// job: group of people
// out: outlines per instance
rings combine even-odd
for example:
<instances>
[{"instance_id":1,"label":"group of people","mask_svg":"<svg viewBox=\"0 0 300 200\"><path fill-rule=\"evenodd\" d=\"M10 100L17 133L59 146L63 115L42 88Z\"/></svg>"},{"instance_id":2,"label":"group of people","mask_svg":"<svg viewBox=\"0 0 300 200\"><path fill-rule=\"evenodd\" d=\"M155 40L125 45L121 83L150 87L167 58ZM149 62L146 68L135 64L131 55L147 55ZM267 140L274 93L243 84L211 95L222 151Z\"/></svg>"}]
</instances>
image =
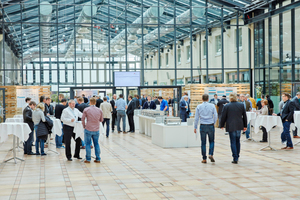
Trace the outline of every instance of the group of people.
<instances>
[{"instance_id":1,"label":"group of people","mask_svg":"<svg viewBox=\"0 0 300 200\"><path fill-rule=\"evenodd\" d=\"M116 123L118 133L126 134L126 114L129 122L129 132L134 133L135 131L134 120L134 110L139 108L146 109L156 109L157 104L156 99L158 102L162 111L169 111L168 102L160 96L152 100L151 96L141 98L140 100L138 95L128 96L128 103L124 100L124 96L120 94L118 100L116 94L113 95L111 100L107 97L94 96L90 99L86 98L84 94L68 101L63 94L59 94L59 102L61 102L54 107L52 106L50 97L41 96L38 104L29 98L26 98L26 104L23 108L23 116L24 122L28 124L32 131L29 136L28 140L24 144L24 153L28 155L40 155L44 156L47 154L44 151L46 141L51 133L53 122L50 117L52 116L61 121L62 125L62 136L55 135L56 148L65 148L65 153L68 161L72 161L71 147L71 138L73 137L75 141L75 152L73 158L82 159L80 156L80 149L82 148L86 149L86 158L85 162L88 163L91 161L91 147L93 149L92 140L95 148L96 163L100 163L100 147L98 142L99 134L99 126L101 122L105 126L106 124L106 137L109 138L110 128L110 120L112 120L111 127L114 133ZM81 121L84 131L84 141L80 138L76 138L74 131L75 124L80 121ZM35 131L35 147L36 151L34 154L31 147L34 140L33 134ZM124 123L121 130L121 120Z\"/></svg>"},{"instance_id":2,"label":"group of people","mask_svg":"<svg viewBox=\"0 0 300 200\"><path fill-rule=\"evenodd\" d=\"M293 121L294 111L296 110L300 110L300 93L299 91L293 99L289 93L282 93L282 100L279 105L280 113L273 113L274 109L274 105L269 95L261 95L261 98L256 101L248 95L240 94L240 95L233 93L229 95L229 101L227 100L225 95L223 95L222 99L218 99L218 95L214 95L214 98L209 100L209 96L205 93L202 97L203 103L197 106L195 114L194 132L197 133L198 122L200 121L201 150L203 159L201 163L207 163L206 148L206 141L208 136L209 146L209 158L212 162L216 162L213 156L214 150L215 124L219 118L219 128L226 129L227 134L229 135L233 159L232 163L237 164L239 159L241 146L240 139L242 131L246 133L246 138L249 138L250 128L250 123L247 123L247 117L246 112L253 110L257 110L258 113L262 115L267 115L280 116L283 124L283 131L281 135L282 144L284 144L283 150L289 150L293 149L293 145L290 134L290 126ZM266 128L262 126L263 136L261 142L266 142L268 141ZM297 129L294 132L294 138L300 138L297 134ZM217 113L217 108L219 109Z\"/></svg>"}]
</instances>

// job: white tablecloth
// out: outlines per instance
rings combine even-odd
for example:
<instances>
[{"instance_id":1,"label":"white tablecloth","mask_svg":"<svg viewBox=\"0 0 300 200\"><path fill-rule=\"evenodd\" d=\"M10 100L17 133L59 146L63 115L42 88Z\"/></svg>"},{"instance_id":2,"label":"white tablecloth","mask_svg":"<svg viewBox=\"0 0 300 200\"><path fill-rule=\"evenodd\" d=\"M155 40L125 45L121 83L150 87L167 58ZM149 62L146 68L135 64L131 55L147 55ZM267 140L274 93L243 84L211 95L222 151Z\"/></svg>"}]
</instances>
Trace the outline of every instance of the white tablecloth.
<instances>
[{"instance_id":1,"label":"white tablecloth","mask_svg":"<svg viewBox=\"0 0 300 200\"><path fill-rule=\"evenodd\" d=\"M74 130L73 132L75 133L75 138L76 140L79 136L83 141L84 139L84 129L82 125L82 123L83 122L79 121L75 123ZM100 128L99 130L100 134L104 134L104 128L101 122L100 124Z\"/></svg>"},{"instance_id":2,"label":"white tablecloth","mask_svg":"<svg viewBox=\"0 0 300 200\"><path fill-rule=\"evenodd\" d=\"M23 115L14 115L14 118L23 118Z\"/></svg>"},{"instance_id":3,"label":"white tablecloth","mask_svg":"<svg viewBox=\"0 0 300 200\"><path fill-rule=\"evenodd\" d=\"M61 136L62 134L62 125L60 120L56 118L52 117L51 118L52 122L53 120L53 125L52 130L51 130L54 135L56 135Z\"/></svg>"},{"instance_id":4,"label":"white tablecloth","mask_svg":"<svg viewBox=\"0 0 300 200\"><path fill-rule=\"evenodd\" d=\"M298 129L298 136L300 132L300 111L294 111L294 123L295 125Z\"/></svg>"},{"instance_id":5,"label":"white tablecloth","mask_svg":"<svg viewBox=\"0 0 300 200\"><path fill-rule=\"evenodd\" d=\"M23 118L7 118L5 121L5 122L14 123L23 123Z\"/></svg>"},{"instance_id":6,"label":"white tablecloth","mask_svg":"<svg viewBox=\"0 0 300 200\"><path fill-rule=\"evenodd\" d=\"M261 126L265 127L267 132L268 132L275 126L279 127L282 132L283 126L282 121L280 117L278 116L263 115L259 115L256 120L254 128L255 133L258 133L259 131L259 127Z\"/></svg>"},{"instance_id":7,"label":"white tablecloth","mask_svg":"<svg viewBox=\"0 0 300 200\"><path fill-rule=\"evenodd\" d=\"M17 123L11 122L13 123L1 123L0 126L0 143L7 141L8 135L12 135L11 134L16 136L23 142L27 140L31 131L31 130L27 123Z\"/></svg>"},{"instance_id":8,"label":"white tablecloth","mask_svg":"<svg viewBox=\"0 0 300 200\"><path fill-rule=\"evenodd\" d=\"M247 118L247 123L248 125L251 121L252 122L251 125L253 125L255 120L257 116L258 115L254 112L246 112Z\"/></svg>"}]
</instances>

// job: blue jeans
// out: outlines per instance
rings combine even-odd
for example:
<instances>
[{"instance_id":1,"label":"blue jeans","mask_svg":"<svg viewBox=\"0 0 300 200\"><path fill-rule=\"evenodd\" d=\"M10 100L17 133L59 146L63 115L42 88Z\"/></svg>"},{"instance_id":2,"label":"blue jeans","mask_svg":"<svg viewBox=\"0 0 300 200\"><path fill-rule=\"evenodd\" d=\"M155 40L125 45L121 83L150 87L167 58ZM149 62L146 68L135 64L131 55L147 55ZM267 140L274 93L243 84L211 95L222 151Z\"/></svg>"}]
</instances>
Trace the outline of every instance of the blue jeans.
<instances>
[{"instance_id":1,"label":"blue jeans","mask_svg":"<svg viewBox=\"0 0 300 200\"><path fill-rule=\"evenodd\" d=\"M123 132L126 132L126 115L125 111L121 110L118 110L117 113L117 128L118 132L121 132L120 126L120 122L122 118L123 126Z\"/></svg>"},{"instance_id":2,"label":"blue jeans","mask_svg":"<svg viewBox=\"0 0 300 200\"><path fill-rule=\"evenodd\" d=\"M100 146L98 141L99 139L99 131L88 131L86 128L84 131L84 137L85 137L84 139L86 146L86 159L87 161L91 161L91 147L92 141L91 141L92 139L95 147L95 152L96 160L99 161L100 161Z\"/></svg>"},{"instance_id":3,"label":"blue jeans","mask_svg":"<svg viewBox=\"0 0 300 200\"><path fill-rule=\"evenodd\" d=\"M24 146L24 153L28 154L32 153L32 146L33 134L33 130L29 135L29 137L27 141L25 141Z\"/></svg>"},{"instance_id":4,"label":"blue jeans","mask_svg":"<svg viewBox=\"0 0 300 200\"><path fill-rule=\"evenodd\" d=\"M231 149L233 158L234 161L238 161L240 152L240 141L241 131L232 131L234 132L229 132L230 141L231 145Z\"/></svg>"},{"instance_id":5,"label":"blue jeans","mask_svg":"<svg viewBox=\"0 0 300 200\"><path fill-rule=\"evenodd\" d=\"M247 126L247 129L245 133L246 135L247 140L249 138L250 130L250 122Z\"/></svg>"},{"instance_id":6,"label":"blue jeans","mask_svg":"<svg viewBox=\"0 0 300 200\"><path fill-rule=\"evenodd\" d=\"M44 152L44 142L46 142L42 139L39 139L37 136L37 129L38 125L35 125L34 128L36 135L36 142L35 143L36 153L39 154L39 145L40 143L41 153L42 155Z\"/></svg>"},{"instance_id":7,"label":"blue jeans","mask_svg":"<svg viewBox=\"0 0 300 200\"><path fill-rule=\"evenodd\" d=\"M56 148L61 148L62 146L62 141L64 133L63 134L63 129L62 130L62 135L60 136L56 135L55 140L56 144ZM62 122L62 127L63 127L63 123Z\"/></svg>"},{"instance_id":8,"label":"blue jeans","mask_svg":"<svg viewBox=\"0 0 300 200\"><path fill-rule=\"evenodd\" d=\"M106 135L108 138L109 134L109 129L110 119L108 118L104 118L104 121L102 123L104 127L105 124L105 122L107 127L106 128Z\"/></svg>"},{"instance_id":9,"label":"blue jeans","mask_svg":"<svg viewBox=\"0 0 300 200\"><path fill-rule=\"evenodd\" d=\"M281 135L281 138L282 142L288 141L287 142L287 147L293 147L293 145L290 134L290 128L291 122L285 121L283 124L283 131Z\"/></svg>"},{"instance_id":10,"label":"blue jeans","mask_svg":"<svg viewBox=\"0 0 300 200\"><path fill-rule=\"evenodd\" d=\"M208 135L209 145L209 155L211 155L212 157L214 150L214 136L215 130L214 125L202 125L204 124L200 125L200 130L201 144L201 148L203 160L205 160L207 159L206 152L206 135Z\"/></svg>"}]
</instances>

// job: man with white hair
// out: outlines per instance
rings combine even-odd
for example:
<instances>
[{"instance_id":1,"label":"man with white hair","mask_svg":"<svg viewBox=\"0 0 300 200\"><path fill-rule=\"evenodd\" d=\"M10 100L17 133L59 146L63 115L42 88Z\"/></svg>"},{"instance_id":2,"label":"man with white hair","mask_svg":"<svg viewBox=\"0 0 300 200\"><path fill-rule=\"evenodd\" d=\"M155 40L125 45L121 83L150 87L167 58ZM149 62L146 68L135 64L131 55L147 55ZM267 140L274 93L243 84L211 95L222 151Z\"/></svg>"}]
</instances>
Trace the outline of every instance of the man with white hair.
<instances>
[{"instance_id":1,"label":"man with white hair","mask_svg":"<svg viewBox=\"0 0 300 200\"><path fill-rule=\"evenodd\" d=\"M76 140L74 130L75 123L78 121L78 117L82 118L82 113L76 108L75 107L75 101L73 100L69 100L68 107L64 109L61 116L61 120L63 123L64 140L65 144L65 150L68 161L72 161L71 146L70 148L71 142L71 137L73 137L76 143L74 158L81 159L82 159L80 156L80 152L81 138L78 137Z\"/></svg>"},{"instance_id":2,"label":"man with white hair","mask_svg":"<svg viewBox=\"0 0 300 200\"><path fill-rule=\"evenodd\" d=\"M180 102L180 114L182 122L186 122L190 112L190 109L188 101L188 96L184 96L183 98L184 100Z\"/></svg>"}]
</instances>

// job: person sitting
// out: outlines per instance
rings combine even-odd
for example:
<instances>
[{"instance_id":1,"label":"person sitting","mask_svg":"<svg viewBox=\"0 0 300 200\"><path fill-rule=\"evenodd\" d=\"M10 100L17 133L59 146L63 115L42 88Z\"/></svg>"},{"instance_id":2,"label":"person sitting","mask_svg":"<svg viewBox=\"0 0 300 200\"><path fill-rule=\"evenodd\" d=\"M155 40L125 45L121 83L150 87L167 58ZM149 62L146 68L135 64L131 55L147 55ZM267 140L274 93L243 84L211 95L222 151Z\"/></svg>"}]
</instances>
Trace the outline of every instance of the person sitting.
<instances>
[{"instance_id":1,"label":"person sitting","mask_svg":"<svg viewBox=\"0 0 300 200\"><path fill-rule=\"evenodd\" d=\"M268 100L261 100L261 105L263 107L259 110L261 115L268 115L268 110L269 112L268 105ZM267 142L267 136L268 138L266 128L262 126L261 129L263 132L263 136L261 141L259 142Z\"/></svg>"},{"instance_id":2,"label":"person sitting","mask_svg":"<svg viewBox=\"0 0 300 200\"><path fill-rule=\"evenodd\" d=\"M156 109L156 105L154 101L151 100L151 96L149 95L147 98L147 102L145 102L142 108L143 109L150 109L155 110Z\"/></svg>"}]
</instances>

